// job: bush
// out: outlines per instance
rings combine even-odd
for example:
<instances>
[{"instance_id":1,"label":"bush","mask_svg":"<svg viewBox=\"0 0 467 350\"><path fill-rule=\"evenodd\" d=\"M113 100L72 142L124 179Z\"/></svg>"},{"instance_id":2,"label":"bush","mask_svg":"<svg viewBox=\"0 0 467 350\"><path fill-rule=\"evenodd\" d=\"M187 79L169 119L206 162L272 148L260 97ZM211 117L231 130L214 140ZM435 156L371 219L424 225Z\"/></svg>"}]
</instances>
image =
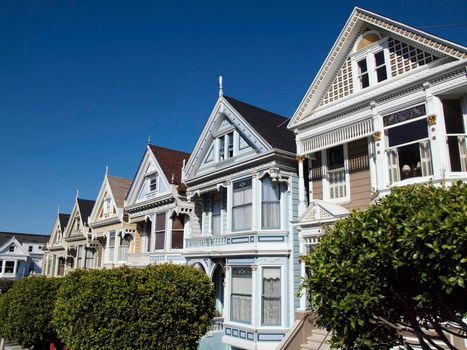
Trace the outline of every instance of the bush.
<instances>
[{"instance_id":1,"label":"bush","mask_svg":"<svg viewBox=\"0 0 467 350\"><path fill-rule=\"evenodd\" d=\"M4 278L0 278L0 294L6 293L13 285L15 281L15 280Z\"/></svg>"},{"instance_id":2,"label":"bush","mask_svg":"<svg viewBox=\"0 0 467 350\"><path fill-rule=\"evenodd\" d=\"M55 308L54 321L58 334L68 346L74 350L95 349L196 349L198 340L206 333L214 310L214 291L208 276L188 266L165 264L140 269L120 268L109 270L75 271L66 276L59 291Z\"/></svg>"},{"instance_id":3,"label":"bush","mask_svg":"<svg viewBox=\"0 0 467 350\"><path fill-rule=\"evenodd\" d=\"M333 331L332 345L344 349L388 349L395 345L404 343L403 332L409 331L417 336L423 350L433 346L432 337L426 333L427 328L438 335L439 340L450 343L443 333L454 330L467 332L467 326L463 320L467 315L467 291L466 287L467 271L467 184L457 183L450 187L420 186L410 186L393 189L391 193L364 212L356 211L330 228L320 243L307 259L308 278L304 284L308 289L312 308L318 315L318 325Z\"/></svg>"},{"instance_id":4,"label":"bush","mask_svg":"<svg viewBox=\"0 0 467 350\"><path fill-rule=\"evenodd\" d=\"M57 279L41 276L39 277L35 276L18 280L7 293L0 295L0 335L27 347L35 346L35 348L48 348L49 342L56 342L56 334L51 323L55 299L59 284Z\"/></svg>"}]
</instances>

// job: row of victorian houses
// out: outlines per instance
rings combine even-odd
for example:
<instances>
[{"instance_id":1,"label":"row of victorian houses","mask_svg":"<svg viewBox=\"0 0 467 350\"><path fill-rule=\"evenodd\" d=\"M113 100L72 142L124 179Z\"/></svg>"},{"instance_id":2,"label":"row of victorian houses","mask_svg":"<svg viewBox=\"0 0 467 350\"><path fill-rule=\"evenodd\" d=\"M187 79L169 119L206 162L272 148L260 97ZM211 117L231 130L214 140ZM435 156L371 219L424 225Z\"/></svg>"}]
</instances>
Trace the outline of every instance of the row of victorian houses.
<instances>
[{"instance_id":1,"label":"row of victorian houses","mask_svg":"<svg viewBox=\"0 0 467 350\"><path fill-rule=\"evenodd\" d=\"M309 252L324 233L323 225L348 215L353 208L365 209L374 200L390 191L391 186L430 182L467 180L467 151L466 138L467 116L467 51L464 47L371 12L355 8L291 120L222 94L222 81L219 96L191 154L148 144L134 178L130 180L105 174L98 196L91 201L76 197L71 214L58 214L45 252L45 274L58 277L76 268L108 268L125 265L136 267L164 263L187 264L202 270L211 278L216 291L217 328L227 349L252 349L297 348L307 340L298 336L305 323L306 298L297 293L306 268L300 258Z\"/></svg>"}]
</instances>

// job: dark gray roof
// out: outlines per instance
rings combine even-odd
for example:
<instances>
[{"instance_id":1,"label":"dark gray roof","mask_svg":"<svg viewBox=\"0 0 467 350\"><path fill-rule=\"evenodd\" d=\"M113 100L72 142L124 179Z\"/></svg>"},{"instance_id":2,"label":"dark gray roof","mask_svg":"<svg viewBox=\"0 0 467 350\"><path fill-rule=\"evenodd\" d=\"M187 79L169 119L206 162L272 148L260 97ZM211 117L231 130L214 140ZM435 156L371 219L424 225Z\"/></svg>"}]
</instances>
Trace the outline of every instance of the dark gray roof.
<instances>
[{"instance_id":1,"label":"dark gray roof","mask_svg":"<svg viewBox=\"0 0 467 350\"><path fill-rule=\"evenodd\" d=\"M63 233L65 229L68 224L69 218L70 218L70 214L67 214L59 213L59 221L62 233Z\"/></svg>"},{"instance_id":2,"label":"dark gray roof","mask_svg":"<svg viewBox=\"0 0 467 350\"><path fill-rule=\"evenodd\" d=\"M95 201L94 200L90 200L82 199L78 198L77 201L78 201L78 205L81 216L81 221L82 219L83 223L87 223L88 219L89 215L90 216L95 203Z\"/></svg>"},{"instance_id":3,"label":"dark gray roof","mask_svg":"<svg viewBox=\"0 0 467 350\"><path fill-rule=\"evenodd\" d=\"M24 233L10 232L0 232L0 245L2 245L14 236L21 243L47 243L50 237L49 235L33 234Z\"/></svg>"},{"instance_id":4,"label":"dark gray roof","mask_svg":"<svg viewBox=\"0 0 467 350\"><path fill-rule=\"evenodd\" d=\"M279 149L295 153L296 149L295 136L293 132L288 130L287 126L289 119L285 117L263 109L254 106L224 95L224 97L250 125L254 129L273 147Z\"/></svg>"}]
</instances>

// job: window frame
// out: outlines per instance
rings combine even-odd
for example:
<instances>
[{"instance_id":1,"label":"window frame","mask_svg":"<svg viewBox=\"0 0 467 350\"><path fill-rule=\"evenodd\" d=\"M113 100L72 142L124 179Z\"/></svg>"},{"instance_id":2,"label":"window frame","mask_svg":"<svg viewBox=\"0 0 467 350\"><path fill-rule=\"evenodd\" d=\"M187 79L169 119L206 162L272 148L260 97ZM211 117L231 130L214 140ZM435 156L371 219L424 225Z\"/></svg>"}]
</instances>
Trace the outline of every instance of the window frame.
<instances>
[{"instance_id":1,"label":"window frame","mask_svg":"<svg viewBox=\"0 0 467 350\"><path fill-rule=\"evenodd\" d=\"M266 265L261 267L261 326L280 327L282 326L283 307L282 306L282 292L284 280L282 270L283 270L281 265ZM276 297L279 301L279 317L278 315L279 322L275 324L271 323L264 323L264 300L265 296L264 283L265 270L269 270L267 269L274 270L272 269L279 270L279 283L280 287L277 295L266 295L266 297Z\"/></svg>"},{"instance_id":2,"label":"window frame","mask_svg":"<svg viewBox=\"0 0 467 350\"><path fill-rule=\"evenodd\" d=\"M231 231L234 232L251 231L253 228L253 214L254 216L253 209L253 180L252 176L247 178L237 180L232 183L232 189L231 212ZM251 193L251 198L250 202L248 202L236 205L235 202L235 185L245 181L249 181L249 186ZM242 208L250 206L250 217L251 219L249 224L249 228L245 228L237 229L234 224L235 220L234 211L237 208Z\"/></svg>"},{"instance_id":3,"label":"window frame","mask_svg":"<svg viewBox=\"0 0 467 350\"><path fill-rule=\"evenodd\" d=\"M261 214L261 230L280 230L282 226L282 209L281 211L282 205L282 184L278 181L274 183L272 179L268 174L261 179L261 201L260 205L261 209L260 208ZM278 217L279 223L277 227L269 226L265 226L263 214L264 214L264 205L265 203L269 204L274 203L278 204L279 210ZM278 200L274 201L269 200L265 201L264 197L265 197L265 180L269 180L274 192L277 191Z\"/></svg>"},{"instance_id":4,"label":"window frame","mask_svg":"<svg viewBox=\"0 0 467 350\"><path fill-rule=\"evenodd\" d=\"M231 287L230 304L231 302L230 309L230 321L245 324L251 324L253 319L253 282L254 284L253 277L253 270L252 266L231 266ZM234 316L234 296L246 297L250 297L250 309L249 320L235 319ZM250 290L250 294L244 293L240 293L234 292L235 287L234 278L243 278L240 276L234 276L234 271L242 269L249 270L247 278L251 281L249 286Z\"/></svg>"},{"instance_id":5,"label":"window frame","mask_svg":"<svg viewBox=\"0 0 467 350\"><path fill-rule=\"evenodd\" d=\"M322 150L321 153L322 170L321 174L322 178L323 194L323 200L335 203L346 203L350 202L351 198L350 175L349 169L348 148L348 142L341 144ZM328 173L328 151L333 148L337 147L342 145L343 149L344 170L345 182L345 189L346 195L342 197L335 198L331 198L330 191L330 185Z\"/></svg>"}]
</instances>

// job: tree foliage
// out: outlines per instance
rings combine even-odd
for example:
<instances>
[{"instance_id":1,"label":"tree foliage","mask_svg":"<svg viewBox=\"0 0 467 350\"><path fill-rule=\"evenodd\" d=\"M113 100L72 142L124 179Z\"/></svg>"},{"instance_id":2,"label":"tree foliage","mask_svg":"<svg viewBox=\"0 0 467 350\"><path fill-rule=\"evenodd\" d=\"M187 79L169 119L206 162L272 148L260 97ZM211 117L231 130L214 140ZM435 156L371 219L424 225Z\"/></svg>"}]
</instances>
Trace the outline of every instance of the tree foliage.
<instances>
[{"instance_id":1,"label":"tree foliage","mask_svg":"<svg viewBox=\"0 0 467 350\"><path fill-rule=\"evenodd\" d=\"M467 291L466 287L467 271L467 185L459 182L449 187L442 187L416 185L392 189L391 193L365 211L355 211L348 218L338 221L333 227L327 228L328 232L307 259L308 278L303 285L308 289L311 307L318 314L318 324L333 332L332 345L344 349L387 349L397 344L404 344L404 331L416 334L423 349L438 348L427 333L431 331L451 349L455 349L445 336L445 332L467 333L467 326L462 319L467 316Z\"/></svg>"},{"instance_id":2,"label":"tree foliage","mask_svg":"<svg viewBox=\"0 0 467 350\"><path fill-rule=\"evenodd\" d=\"M56 342L56 334L52 325L52 316L56 294L59 286L59 281L54 278L49 278L42 276L35 276L16 281L13 285L7 292L0 295L0 335L16 342L26 347L30 347L34 345L36 349L41 347L48 348L49 342Z\"/></svg>"},{"instance_id":3,"label":"tree foliage","mask_svg":"<svg viewBox=\"0 0 467 350\"><path fill-rule=\"evenodd\" d=\"M74 350L89 349L196 349L198 340L206 333L214 311L214 291L210 281L206 275L191 267L171 264L165 264L140 269L120 268L109 270L75 271L65 277L58 295L55 310L54 323L60 336L66 344Z\"/></svg>"}]
</instances>

